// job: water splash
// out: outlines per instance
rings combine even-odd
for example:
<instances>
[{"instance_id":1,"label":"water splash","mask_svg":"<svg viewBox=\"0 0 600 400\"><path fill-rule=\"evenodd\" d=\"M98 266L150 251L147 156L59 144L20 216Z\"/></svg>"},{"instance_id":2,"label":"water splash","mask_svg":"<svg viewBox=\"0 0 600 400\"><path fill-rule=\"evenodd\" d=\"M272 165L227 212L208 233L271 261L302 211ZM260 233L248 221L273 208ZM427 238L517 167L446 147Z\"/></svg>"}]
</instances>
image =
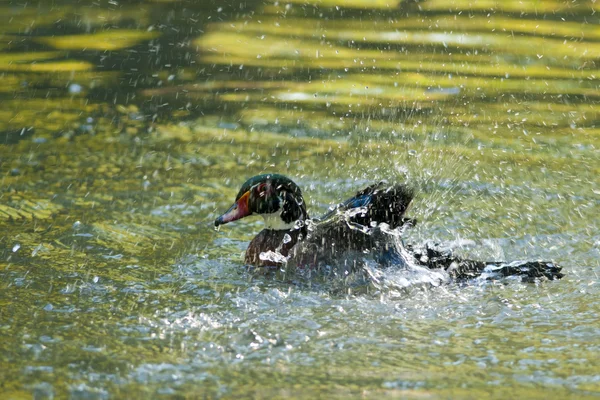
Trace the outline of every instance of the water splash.
<instances>
[{"instance_id":1,"label":"water splash","mask_svg":"<svg viewBox=\"0 0 600 400\"><path fill-rule=\"evenodd\" d=\"M270 251L262 252L259 255L260 260L272 262L276 264L287 264L288 259L280 253L268 250Z\"/></svg>"}]
</instances>

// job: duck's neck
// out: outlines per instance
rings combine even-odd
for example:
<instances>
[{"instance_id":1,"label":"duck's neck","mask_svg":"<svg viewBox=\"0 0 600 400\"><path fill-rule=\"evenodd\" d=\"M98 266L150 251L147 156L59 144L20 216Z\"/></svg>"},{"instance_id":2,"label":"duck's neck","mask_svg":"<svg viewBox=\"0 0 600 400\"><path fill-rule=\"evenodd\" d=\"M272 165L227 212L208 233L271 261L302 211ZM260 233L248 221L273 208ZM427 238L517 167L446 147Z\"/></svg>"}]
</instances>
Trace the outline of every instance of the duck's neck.
<instances>
[{"instance_id":1,"label":"duck's neck","mask_svg":"<svg viewBox=\"0 0 600 400\"><path fill-rule=\"evenodd\" d=\"M280 231L289 231L295 226L297 221L293 221L286 223L281 217L281 212L277 212L270 214L261 214L265 222L265 229L269 230Z\"/></svg>"}]
</instances>

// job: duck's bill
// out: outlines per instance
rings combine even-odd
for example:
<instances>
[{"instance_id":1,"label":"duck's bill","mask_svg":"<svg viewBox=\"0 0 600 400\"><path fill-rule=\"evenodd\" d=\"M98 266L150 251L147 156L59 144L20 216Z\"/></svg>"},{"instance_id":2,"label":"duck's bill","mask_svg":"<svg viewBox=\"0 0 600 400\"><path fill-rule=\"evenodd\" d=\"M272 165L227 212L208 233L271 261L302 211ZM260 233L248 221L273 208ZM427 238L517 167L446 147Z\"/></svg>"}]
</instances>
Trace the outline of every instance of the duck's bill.
<instances>
[{"instance_id":1,"label":"duck's bill","mask_svg":"<svg viewBox=\"0 0 600 400\"><path fill-rule=\"evenodd\" d=\"M233 204L231 208L225 213L219 217L215 221L215 226L217 226L225 224L245 217L251 214L248 205L248 201L250 192L247 192L239 198L237 202Z\"/></svg>"}]
</instances>

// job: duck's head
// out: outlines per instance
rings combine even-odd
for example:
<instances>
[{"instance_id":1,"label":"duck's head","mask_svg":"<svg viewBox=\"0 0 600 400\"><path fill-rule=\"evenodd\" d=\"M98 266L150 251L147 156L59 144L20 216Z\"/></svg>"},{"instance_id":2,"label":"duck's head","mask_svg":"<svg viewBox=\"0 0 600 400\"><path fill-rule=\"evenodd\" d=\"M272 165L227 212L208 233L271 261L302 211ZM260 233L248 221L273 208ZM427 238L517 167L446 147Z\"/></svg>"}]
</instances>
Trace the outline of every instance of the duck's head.
<instances>
[{"instance_id":1,"label":"duck's head","mask_svg":"<svg viewBox=\"0 0 600 400\"><path fill-rule=\"evenodd\" d=\"M255 214L263 216L265 220L266 229L283 230L288 230L294 227L296 221L303 221L308 218L303 198L299 187L291 180L283 175L275 174L263 174L248 179L242 186L233 204L228 211L215 220L215 227Z\"/></svg>"}]
</instances>

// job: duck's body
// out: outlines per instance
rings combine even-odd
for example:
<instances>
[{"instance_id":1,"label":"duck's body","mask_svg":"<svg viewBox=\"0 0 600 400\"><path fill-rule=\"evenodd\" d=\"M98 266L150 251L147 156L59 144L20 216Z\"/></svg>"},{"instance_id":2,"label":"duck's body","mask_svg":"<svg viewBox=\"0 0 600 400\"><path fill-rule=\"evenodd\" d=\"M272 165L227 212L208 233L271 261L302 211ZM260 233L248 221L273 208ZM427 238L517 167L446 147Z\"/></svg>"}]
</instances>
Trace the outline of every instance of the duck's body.
<instances>
[{"instance_id":1,"label":"duck's body","mask_svg":"<svg viewBox=\"0 0 600 400\"><path fill-rule=\"evenodd\" d=\"M262 215L265 219L265 228L249 244L245 257L245 263L258 267L287 265L302 268L317 268L322 265L331 265L340 260L347 260L367 254L384 266L408 262L434 269L442 268L456 278L471 278L479 275L487 268L493 268L501 275L523 275L533 277L547 276L550 280L562 277L559 266L549 262L528 262L513 264L464 260L430 246L421 249L402 245L398 237L403 227L415 225L415 221L404 216L413 198L413 191L403 185L389 185L382 182L365 188L351 198L335 207L319 219L310 219L299 187L287 177L276 174L266 174L250 178L241 188L232 207L214 222L217 226L254 214Z\"/></svg>"}]
</instances>

